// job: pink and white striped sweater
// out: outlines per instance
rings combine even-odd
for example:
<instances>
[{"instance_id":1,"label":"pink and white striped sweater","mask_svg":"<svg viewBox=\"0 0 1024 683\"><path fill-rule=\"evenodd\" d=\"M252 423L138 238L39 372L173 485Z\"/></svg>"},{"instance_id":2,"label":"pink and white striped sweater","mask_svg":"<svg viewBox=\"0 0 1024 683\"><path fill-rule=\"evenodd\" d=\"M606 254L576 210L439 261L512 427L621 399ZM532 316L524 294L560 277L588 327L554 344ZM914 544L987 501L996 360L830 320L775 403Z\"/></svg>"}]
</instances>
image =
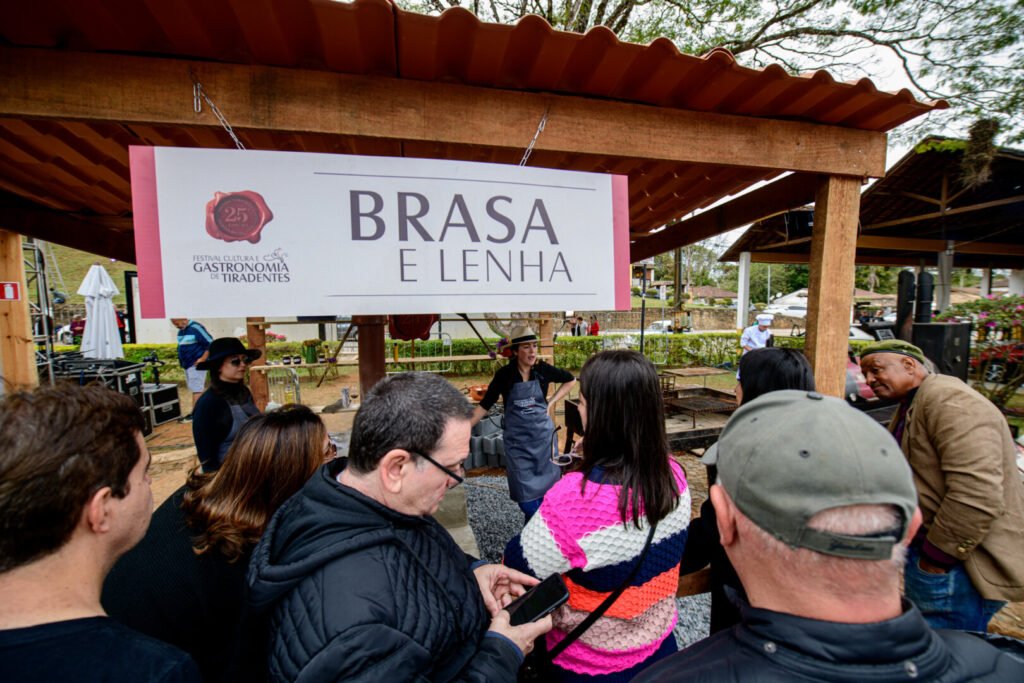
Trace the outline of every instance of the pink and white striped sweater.
<instances>
[{"instance_id":1,"label":"pink and white striped sweater","mask_svg":"<svg viewBox=\"0 0 1024 683\"><path fill-rule=\"evenodd\" d=\"M553 573L562 573L570 592L570 601L554 614L554 629L546 636L549 650L603 601L630 574L642 551L649 530L645 522L640 530L630 522L624 525L618 513L619 485L598 483L604 472L596 469L590 476L585 489L581 494L582 473L568 473L546 494L538 512L505 549L505 564L543 578ZM680 494L677 507L659 523L644 563L621 596L599 620L554 661L559 667L583 674L602 675L631 669L653 655L671 634L678 617L675 600L679 569L690 518L690 494L681 466L670 460Z\"/></svg>"}]
</instances>

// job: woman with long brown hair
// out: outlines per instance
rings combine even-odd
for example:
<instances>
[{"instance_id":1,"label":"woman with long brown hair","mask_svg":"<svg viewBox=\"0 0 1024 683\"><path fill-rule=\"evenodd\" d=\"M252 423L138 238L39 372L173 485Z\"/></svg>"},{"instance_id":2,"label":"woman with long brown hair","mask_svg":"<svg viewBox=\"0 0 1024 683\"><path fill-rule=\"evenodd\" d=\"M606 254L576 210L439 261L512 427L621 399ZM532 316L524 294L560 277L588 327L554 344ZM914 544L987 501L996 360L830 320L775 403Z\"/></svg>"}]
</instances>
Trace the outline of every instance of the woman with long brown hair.
<instances>
[{"instance_id":1,"label":"woman with long brown hair","mask_svg":"<svg viewBox=\"0 0 1024 683\"><path fill-rule=\"evenodd\" d=\"M623 591L594 623L553 659L554 670L545 680L600 683L628 681L649 664L676 651L673 629L678 617L675 599L679 568L690 518L690 497L683 469L670 458L665 431L663 401L657 372L649 360L635 351L604 351L588 359L580 374L580 413L585 431L581 460L546 493L537 513L506 547L505 564L543 578L553 573L561 574L570 592L569 602L554 613L554 627L546 639L549 652L623 585Z\"/></svg>"},{"instance_id":2,"label":"woman with long brown hair","mask_svg":"<svg viewBox=\"0 0 1024 683\"><path fill-rule=\"evenodd\" d=\"M251 553L275 511L310 478L320 465L335 454L322 420L305 406L287 406L249 419L239 430L219 471L205 474L194 471L186 483L156 510L145 538L118 561L105 582L101 603L111 616L146 634L175 645L190 653L199 665L206 682L265 678L264 628L245 613L245 578Z\"/></svg>"}]
</instances>

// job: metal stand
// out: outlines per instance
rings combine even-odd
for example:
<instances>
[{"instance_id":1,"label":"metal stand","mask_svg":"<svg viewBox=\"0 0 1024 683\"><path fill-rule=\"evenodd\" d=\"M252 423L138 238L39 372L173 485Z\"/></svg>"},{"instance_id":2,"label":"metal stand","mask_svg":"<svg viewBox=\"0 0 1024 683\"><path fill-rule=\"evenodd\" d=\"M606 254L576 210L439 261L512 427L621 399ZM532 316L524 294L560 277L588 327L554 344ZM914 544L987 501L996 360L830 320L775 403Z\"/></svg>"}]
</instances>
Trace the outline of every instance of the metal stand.
<instances>
[{"instance_id":1,"label":"metal stand","mask_svg":"<svg viewBox=\"0 0 1024 683\"><path fill-rule=\"evenodd\" d=\"M42 250L34 238L26 238L22 245L25 265L26 291L30 311L32 336L35 347L36 366L42 380L44 367L46 372L46 378L50 384L54 384L53 357L53 321L45 263ZM35 298L29 293L35 288Z\"/></svg>"}]
</instances>

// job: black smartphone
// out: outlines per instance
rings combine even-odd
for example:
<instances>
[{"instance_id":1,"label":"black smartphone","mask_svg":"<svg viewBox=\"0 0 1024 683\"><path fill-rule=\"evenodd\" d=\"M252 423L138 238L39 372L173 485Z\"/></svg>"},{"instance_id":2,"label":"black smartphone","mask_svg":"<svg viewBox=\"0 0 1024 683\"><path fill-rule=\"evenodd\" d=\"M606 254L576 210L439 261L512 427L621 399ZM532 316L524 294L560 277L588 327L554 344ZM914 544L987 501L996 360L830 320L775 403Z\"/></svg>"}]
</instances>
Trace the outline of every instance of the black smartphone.
<instances>
[{"instance_id":1,"label":"black smartphone","mask_svg":"<svg viewBox=\"0 0 1024 683\"><path fill-rule=\"evenodd\" d=\"M536 621L551 613L569 599L569 592L560 574L553 574L544 580L504 608L510 613L510 625L516 626Z\"/></svg>"}]
</instances>

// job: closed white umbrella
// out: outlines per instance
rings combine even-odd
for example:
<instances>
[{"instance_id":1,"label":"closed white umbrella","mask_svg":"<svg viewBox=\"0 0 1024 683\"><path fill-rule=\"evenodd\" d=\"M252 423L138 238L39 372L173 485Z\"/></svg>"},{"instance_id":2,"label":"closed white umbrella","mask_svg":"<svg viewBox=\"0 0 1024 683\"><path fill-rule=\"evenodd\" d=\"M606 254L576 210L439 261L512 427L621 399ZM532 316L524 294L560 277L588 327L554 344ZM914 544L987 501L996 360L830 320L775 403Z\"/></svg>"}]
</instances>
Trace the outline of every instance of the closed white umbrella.
<instances>
[{"instance_id":1,"label":"closed white umbrella","mask_svg":"<svg viewBox=\"0 0 1024 683\"><path fill-rule=\"evenodd\" d=\"M86 324L82 339L81 350L84 357L99 359L123 358L123 350L118 329L116 312L112 299L119 291L105 269L98 264L92 266L78 290L78 294L86 298Z\"/></svg>"}]
</instances>

